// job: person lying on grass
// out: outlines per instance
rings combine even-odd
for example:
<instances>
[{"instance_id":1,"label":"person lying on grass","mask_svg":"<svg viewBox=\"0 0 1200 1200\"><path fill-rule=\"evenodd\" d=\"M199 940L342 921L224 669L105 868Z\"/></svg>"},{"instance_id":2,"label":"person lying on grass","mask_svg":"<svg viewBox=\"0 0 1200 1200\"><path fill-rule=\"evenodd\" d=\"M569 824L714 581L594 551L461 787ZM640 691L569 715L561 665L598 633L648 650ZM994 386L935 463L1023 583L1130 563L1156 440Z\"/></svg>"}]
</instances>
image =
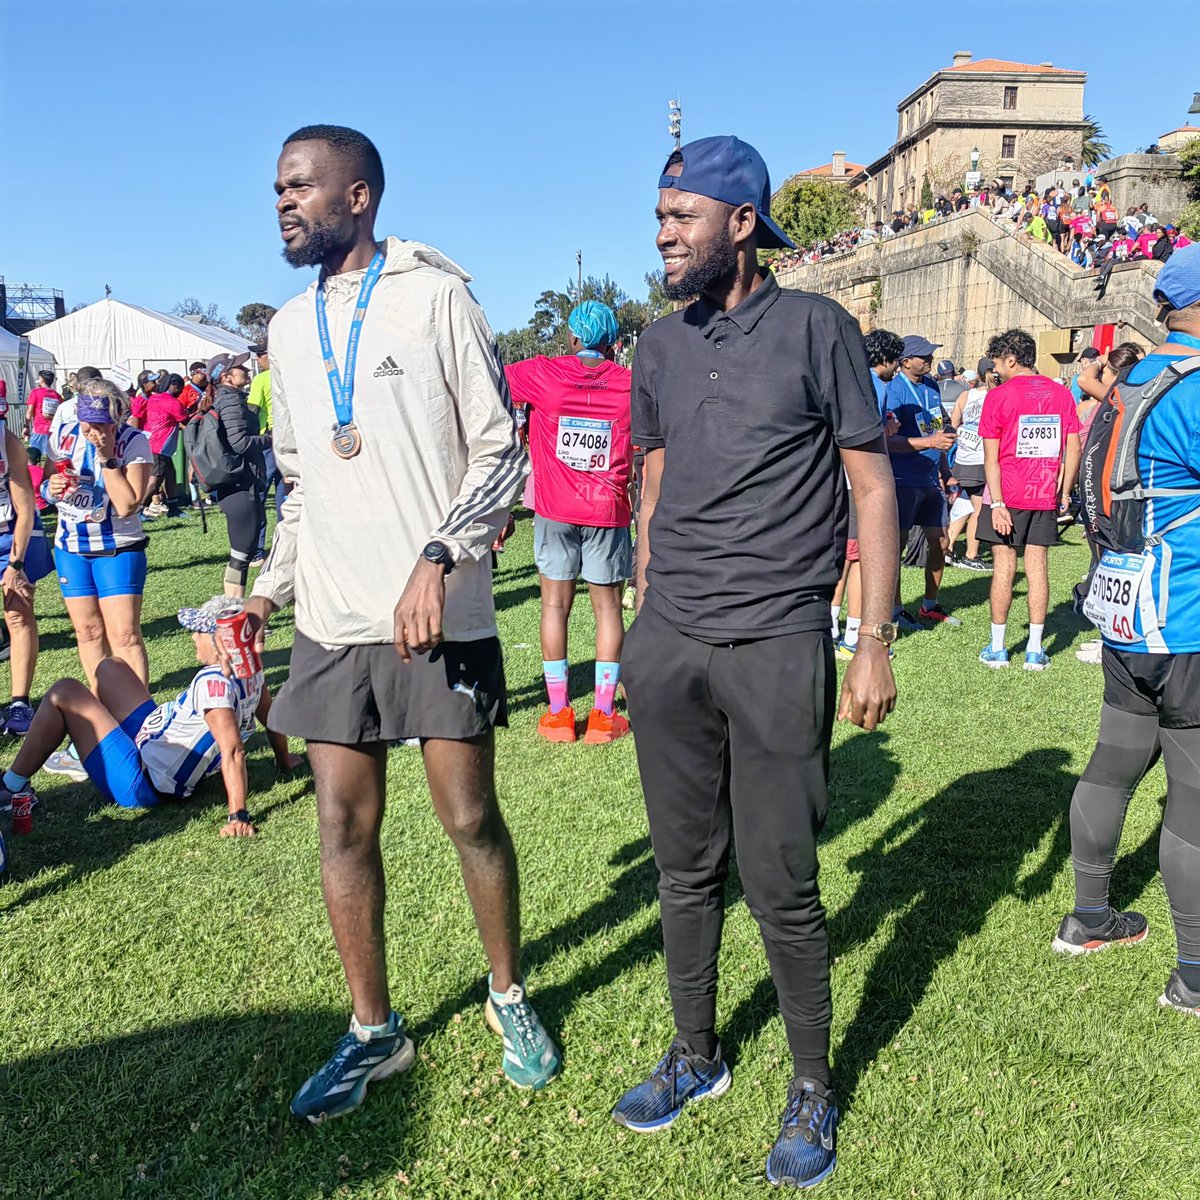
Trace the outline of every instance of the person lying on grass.
<instances>
[{"instance_id":1,"label":"person lying on grass","mask_svg":"<svg viewBox=\"0 0 1200 1200\"><path fill-rule=\"evenodd\" d=\"M256 717L265 726L272 699L260 671L248 679L228 678L221 672L215 636L217 612L229 603L226 597L215 597L199 609L183 608L177 616L182 627L190 630L201 669L179 697L157 707L144 684L127 664L111 657L98 663L95 695L79 680L64 677L51 686L39 706L21 749L0 782L0 811L10 809L14 793L29 789L29 780L68 735L76 746L86 776L107 799L123 807L152 807L164 800L187 798L204 778L221 771L230 815L219 836L252 836L256 833L246 806L247 774L243 742L254 733ZM268 732L277 767L286 774L303 760L290 752L285 736Z\"/></svg>"}]
</instances>

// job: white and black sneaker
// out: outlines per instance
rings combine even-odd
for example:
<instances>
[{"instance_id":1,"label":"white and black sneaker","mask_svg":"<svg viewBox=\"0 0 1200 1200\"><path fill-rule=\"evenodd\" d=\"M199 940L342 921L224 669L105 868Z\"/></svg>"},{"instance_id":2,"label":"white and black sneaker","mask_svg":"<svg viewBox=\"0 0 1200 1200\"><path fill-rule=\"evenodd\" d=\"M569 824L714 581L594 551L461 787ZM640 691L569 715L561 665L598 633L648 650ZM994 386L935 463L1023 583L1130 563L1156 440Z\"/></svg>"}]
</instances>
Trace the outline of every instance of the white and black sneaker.
<instances>
[{"instance_id":1,"label":"white and black sneaker","mask_svg":"<svg viewBox=\"0 0 1200 1200\"><path fill-rule=\"evenodd\" d=\"M1200 991L1194 991L1185 985L1177 969L1173 970L1163 993L1158 1000L1160 1006L1171 1008L1191 1016L1200 1017Z\"/></svg>"},{"instance_id":2,"label":"white and black sneaker","mask_svg":"<svg viewBox=\"0 0 1200 1200\"><path fill-rule=\"evenodd\" d=\"M1058 953L1077 955L1096 953L1111 946L1136 944L1145 940L1148 935L1148 922L1145 916L1136 912L1121 912L1110 908L1108 917L1099 930L1083 923L1072 913L1064 917L1051 948Z\"/></svg>"}]
</instances>

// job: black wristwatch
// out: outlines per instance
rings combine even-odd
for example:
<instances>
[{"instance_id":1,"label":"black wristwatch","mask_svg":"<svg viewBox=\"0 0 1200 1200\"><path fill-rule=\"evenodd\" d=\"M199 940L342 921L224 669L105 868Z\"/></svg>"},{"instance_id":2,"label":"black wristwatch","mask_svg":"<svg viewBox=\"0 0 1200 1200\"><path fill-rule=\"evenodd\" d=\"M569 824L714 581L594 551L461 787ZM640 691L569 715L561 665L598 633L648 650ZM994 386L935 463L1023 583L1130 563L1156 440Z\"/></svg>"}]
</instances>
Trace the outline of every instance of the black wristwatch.
<instances>
[{"instance_id":1,"label":"black wristwatch","mask_svg":"<svg viewBox=\"0 0 1200 1200\"><path fill-rule=\"evenodd\" d=\"M25 564L24 559L14 559L10 558L8 565L10 569L18 572L23 571Z\"/></svg>"},{"instance_id":2,"label":"black wristwatch","mask_svg":"<svg viewBox=\"0 0 1200 1200\"><path fill-rule=\"evenodd\" d=\"M103 469L114 469L118 468L119 464L118 460L115 458L110 458L102 461L101 465Z\"/></svg>"},{"instance_id":3,"label":"black wristwatch","mask_svg":"<svg viewBox=\"0 0 1200 1200\"><path fill-rule=\"evenodd\" d=\"M443 565L446 576L450 574L454 568L454 561L449 549L443 542L433 540L426 544L422 553L424 559L435 565Z\"/></svg>"},{"instance_id":4,"label":"black wristwatch","mask_svg":"<svg viewBox=\"0 0 1200 1200\"><path fill-rule=\"evenodd\" d=\"M229 814L228 823L233 823L235 822L248 824L252 823L250 815L247 809L242 808L233 813Z\"/></svg>"}]
</instances>

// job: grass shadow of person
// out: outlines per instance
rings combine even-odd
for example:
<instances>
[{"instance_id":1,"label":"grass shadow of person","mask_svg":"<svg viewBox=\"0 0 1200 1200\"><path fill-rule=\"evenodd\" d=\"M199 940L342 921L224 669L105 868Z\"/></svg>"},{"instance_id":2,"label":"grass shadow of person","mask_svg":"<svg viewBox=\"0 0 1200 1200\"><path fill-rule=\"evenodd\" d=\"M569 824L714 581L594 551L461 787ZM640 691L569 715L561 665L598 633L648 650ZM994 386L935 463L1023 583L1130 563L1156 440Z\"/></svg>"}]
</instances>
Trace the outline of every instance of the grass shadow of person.
<instances>
[{"instance_id":1,"label":"grass shadow of person","mask_svg":"<svg viewBox=\"0 0 1200 1200\"><path fill-rule=\"evenodd\" d=\"M830 922L831 953L843 956L868 942L894 914L898 914L892 934L871 963L857 1009L834 1052L835 1075L843 1101L849 1106L864 1070L904 1027L923 998L937 968L967 940L979 934L995 904L1009 895L1029 902L1047 893L1069 853L1068 807L1077 776L1068 770L1070 755L1060 748L1032 750L1009 766L966 774L897 820L847 864L863 874L854 898ZM1049 836L1052 844L1029 870L1026 864Z\"/></svg>"}]
</instances>

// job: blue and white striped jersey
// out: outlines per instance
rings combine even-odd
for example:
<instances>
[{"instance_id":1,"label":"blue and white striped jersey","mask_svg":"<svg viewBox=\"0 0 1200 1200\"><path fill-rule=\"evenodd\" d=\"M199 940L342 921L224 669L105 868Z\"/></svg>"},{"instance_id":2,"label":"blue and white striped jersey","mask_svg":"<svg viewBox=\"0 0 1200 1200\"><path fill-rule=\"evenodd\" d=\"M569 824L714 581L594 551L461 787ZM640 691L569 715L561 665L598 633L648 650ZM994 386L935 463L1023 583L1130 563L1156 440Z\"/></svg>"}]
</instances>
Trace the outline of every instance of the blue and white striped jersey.
<instances>
[{"instance_id":1,"label":"blue and white striped jersey","mask_svg":"<svg viewBox=\"0 0 1200 1200\"><path fill-rule=\"evenodd\" d=\"M205 719L206 711L221 708L234 709L243 741L254 733L255 715L262 695L263 679L261 672L249 679L227 678L216 665L201 668L187 689L149 715L136 736L136 740L144 768L154 788L164 794L183 798L189 796L204 778L220 769L220 751Z\"/></svg>"},{"instance_id":2,"label":"blue and white striped jersey","mask_svg":"<svg viewBox=\"0 0 1200 1200\"><path fill-rule=\"evenodd\" d=\"M113 511L104 486L96 449L83 435L73 408L68 420L53 423L50 436L48 470L52 470L55 462L69 458L79 478L79 486L57 502L58 522L55 544L57 548L81 554L103 553L140 543L144 538L140 512L122 518ZM117 433L115 456L120 464L153 463L148 437L142 432L124 425Z\"/></svg>"}]
</instances>

